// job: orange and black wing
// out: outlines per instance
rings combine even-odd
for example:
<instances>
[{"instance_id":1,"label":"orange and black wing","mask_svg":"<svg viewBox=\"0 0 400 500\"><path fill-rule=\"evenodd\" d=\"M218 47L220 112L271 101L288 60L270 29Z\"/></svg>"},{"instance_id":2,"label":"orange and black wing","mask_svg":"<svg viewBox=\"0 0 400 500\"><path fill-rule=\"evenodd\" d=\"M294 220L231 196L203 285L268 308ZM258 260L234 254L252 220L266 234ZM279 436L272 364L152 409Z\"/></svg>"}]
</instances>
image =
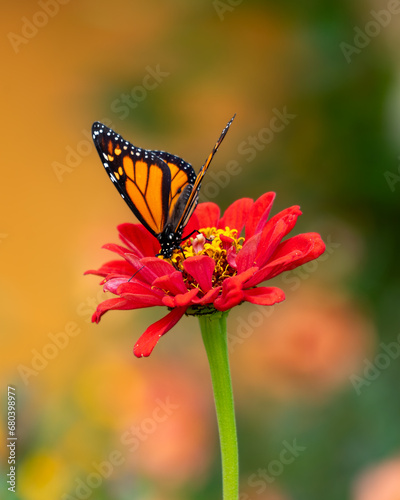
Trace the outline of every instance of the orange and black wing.
<instances>
[{"instance_id":1,"label":"orange and black wing","mask_svg":"<svg viewBox=\"0 0 400 500\"><path fill-rule=\"evenodd\" d=\"M179 210L177 205L176 205L183 192L188 190L187 186L193 186L196 180L196 175L192 166L179 157L163 151L152 151L155 155L163 160L169 167L171 175L171 183L169 197L169 217L170 219L174 210ZM180 202L182 202L182 198Z\"/></svg>"},{"instance_id":2,"label":"orange and black wing","mask_svg":"<svg viewBox=\"0 0 400 500\"><path fill-rule=\"evenodd\" d=\"M171 202L171 170L165 161L157 156L153 151L137 148L100 122L95 122L92 127L92 135L94 143L107 173L126 203L141 223L156 237L162 233L169 218L169 209ZM174 188L181 182L180 178L174 184Z\"/></svg>"}]
</instances>

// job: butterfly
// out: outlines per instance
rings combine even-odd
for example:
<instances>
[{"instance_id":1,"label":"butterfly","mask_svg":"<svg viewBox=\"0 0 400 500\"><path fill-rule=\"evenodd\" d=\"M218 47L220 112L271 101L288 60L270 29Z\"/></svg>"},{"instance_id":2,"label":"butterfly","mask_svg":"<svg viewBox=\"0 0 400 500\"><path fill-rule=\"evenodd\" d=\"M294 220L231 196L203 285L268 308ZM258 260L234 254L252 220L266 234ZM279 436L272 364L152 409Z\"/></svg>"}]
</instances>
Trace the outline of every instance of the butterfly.
<instances>
[{"instance_id":1,"label":"butterfly","mask_svg":"<svg viewBox=\"0 0 400 500\"><path fill-rule=\"evenodd\" d=\"M118 134L100 122L95 122L92 127L92 137L98 153L108 175L124 200L137 218L145 227L148 231L158 239L161 249L159 254L166 258L170 258L175 248L180 248L184 229L197 205L201 183L213 157L225 136L235 116L234 115L222 132L212 151L197 175L191 165L179 157L163 151L142 149L135 146L124 139Z\"/></svg>"}]
</instances>

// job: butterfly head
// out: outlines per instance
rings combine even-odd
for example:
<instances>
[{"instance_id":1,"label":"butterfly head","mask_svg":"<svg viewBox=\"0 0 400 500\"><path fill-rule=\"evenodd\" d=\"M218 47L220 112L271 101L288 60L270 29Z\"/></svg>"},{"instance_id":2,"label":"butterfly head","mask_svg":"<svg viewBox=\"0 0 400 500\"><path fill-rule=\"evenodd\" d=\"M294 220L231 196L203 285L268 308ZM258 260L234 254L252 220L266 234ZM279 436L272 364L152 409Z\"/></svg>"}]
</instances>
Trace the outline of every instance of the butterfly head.
<instances>
[{"instance_id":1,"label":"butterfly head","mask_svg":"<svg viewBox=\"0 0 400 500\"><path fill-rule=\"evenodd\" d=\"M182 241L181 234L182 230L174 231L173 226L167 225L162 233L157 236L158 241L159 240L161 248L158 255L162 256L163 258L170 259L175 249L179 249Z\"/></svg>"}]
</instances>

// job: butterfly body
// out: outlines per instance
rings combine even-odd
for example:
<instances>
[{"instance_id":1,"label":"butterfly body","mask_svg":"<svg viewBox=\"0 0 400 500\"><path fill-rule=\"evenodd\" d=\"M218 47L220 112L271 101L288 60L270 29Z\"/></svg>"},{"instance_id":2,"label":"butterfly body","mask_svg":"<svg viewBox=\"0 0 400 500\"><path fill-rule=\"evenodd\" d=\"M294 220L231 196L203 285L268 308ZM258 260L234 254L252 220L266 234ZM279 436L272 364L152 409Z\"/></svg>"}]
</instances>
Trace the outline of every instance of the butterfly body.
<instances>
[{"instance_id":1,"label":"butterfly body","mask_svg":"<svg viewBox=\"0 0 400 500\"><path fill-rule=\"evenodd\" d=\"M92 134L93 140L106 172L124 200L135 215L148 231L156 237L160 243L160 255L167 258L171 256L175 248L180 248L184 229L197 204L201 182L218 147L222 141L233 119L233 117L222 133L213 150L197 176L192 166L179 157L163 151L145 149L136 147L111 129L99 122L95 122L92 127Z\"/></svg>"}]
</instances>

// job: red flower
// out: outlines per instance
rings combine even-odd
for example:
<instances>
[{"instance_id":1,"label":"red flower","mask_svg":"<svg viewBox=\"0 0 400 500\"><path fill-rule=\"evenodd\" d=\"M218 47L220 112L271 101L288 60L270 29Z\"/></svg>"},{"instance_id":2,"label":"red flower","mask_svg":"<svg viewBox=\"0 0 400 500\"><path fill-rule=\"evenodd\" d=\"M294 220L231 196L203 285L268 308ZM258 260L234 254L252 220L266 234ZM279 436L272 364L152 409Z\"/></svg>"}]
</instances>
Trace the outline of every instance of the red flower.
<instances>
[{"instance_id":1,"label":"red flower","mask_svg":"<svg viewBox=\"0 0 400 500\"><path fill-rule=\"evenodd\" d=\"M281 273L295 268L320 256L326 248L318 233L305 233L281 241L293 228L301 212L298 206L293 206L268 219L275 193L268 192L255 201L248 198L239 199L230 206L220 219L220 208L211 202L199 204L186 227L183 237L197 230L197 237L185 239L181 246L183 251L175 250L170 260L154 256L161 250L158 241L140 224L127 223L118 226L119 236L125 246L110 244L103 246L123 258L108 262L99 269L85 272L104 277L104 289L118 296L100 303L91 320L97 323L105 312L112 309L135 309L156 306L166 306L171 310L165 317L150 326L142 335L134 348L134 354L139 357L149 355L162 335L169 331L184 314L209 314L216 310L224 312L245 301L262 305L272 305L285 299L284 292L276 287L256 286ZM239 236L244 228L244 237Z\"/></svg>"}]
</instances>

